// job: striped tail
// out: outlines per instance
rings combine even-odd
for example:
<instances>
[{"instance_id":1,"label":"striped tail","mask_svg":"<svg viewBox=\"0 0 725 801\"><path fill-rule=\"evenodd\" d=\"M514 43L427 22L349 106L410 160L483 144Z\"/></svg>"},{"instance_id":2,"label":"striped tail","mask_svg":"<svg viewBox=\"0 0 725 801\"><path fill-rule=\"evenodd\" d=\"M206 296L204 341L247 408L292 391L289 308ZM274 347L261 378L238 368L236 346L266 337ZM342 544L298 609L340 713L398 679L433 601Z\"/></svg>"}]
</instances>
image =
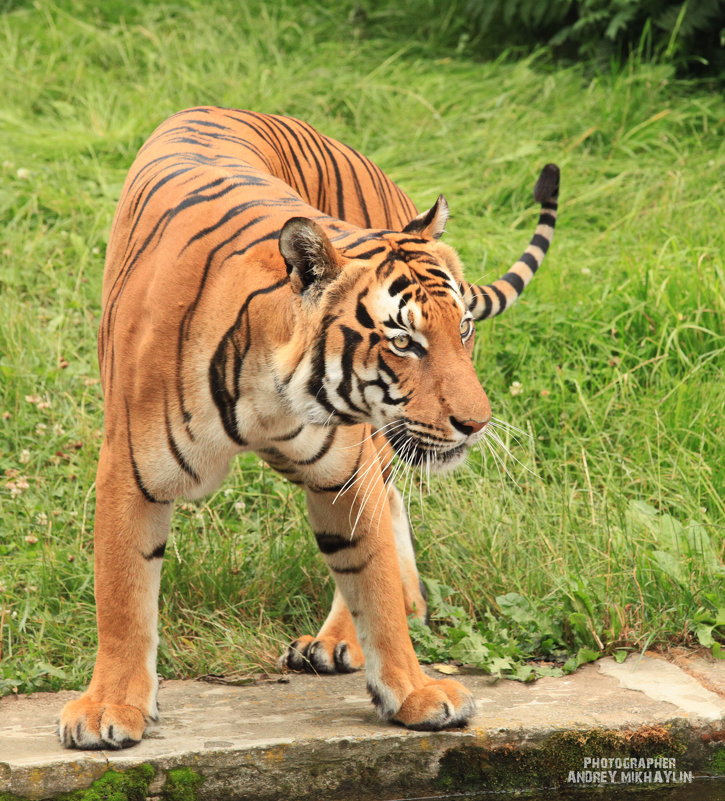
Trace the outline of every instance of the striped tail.
<instances>
[{"instance_id":1,"label":"striped tail","mask_svg":"<svg viewBox=\"0 0 725 801\"><path fill-rule=\"evenodd\" d=\"M535 232L526 250L503 277L489 285L475 285L464 281L462 284L464 299L475 320L480 320L500 314L507 309L516 301L530 281L542 262L551 242L557 216L560 169L555 164L548 164L543 168L534 190L534 199L541 204L541 211Z\"/></svg>"}]
</instances>

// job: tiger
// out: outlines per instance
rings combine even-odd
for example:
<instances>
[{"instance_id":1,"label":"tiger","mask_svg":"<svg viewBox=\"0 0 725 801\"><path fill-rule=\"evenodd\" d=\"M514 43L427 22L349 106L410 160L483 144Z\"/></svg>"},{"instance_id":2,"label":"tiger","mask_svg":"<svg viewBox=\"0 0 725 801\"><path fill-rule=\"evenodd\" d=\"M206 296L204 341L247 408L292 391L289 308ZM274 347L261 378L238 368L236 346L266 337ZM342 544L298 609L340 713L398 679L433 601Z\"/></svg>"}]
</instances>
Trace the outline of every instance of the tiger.
<instances>
[{"instance_id":1,"label":"tiger","mask_svg":"<svg viewBox=\"0 0 725 801\"><path fill-rule=\"evenodd\" d=\"M61 709L57 733L65 748L120 749L139 743L149 722L158 720L157 629L161 568L175 499L201 499L221 485L235 455L250 450L305 493L311 529L336 585L330 611L316 636L302 635L291 643L281 658L284 668L332 675L365 669L367 689L379 717L414 730L432 731L466 726L475 711L472 695L461 682L430 678L420 666L408 632L408 615L425 618L427 609L402 496L394 484L395 464L422 465L440 471L453 469L485 434L492 409L472 363L475 322L503 313L518 298L539 267L552 239L557 213L559 169L545 165L533 191L540 210L534 235L520 259L499 279L483 286L467 282L455 250L441 241L450 211L443 195L424 213L373 161L294 117L204 105L182 111L163 121L141 148L125 181L112 225L105 260L98 353L104 400L104 427L97 472L94 559L98 651L88 690Z\"/></svg>"}]
</instances>

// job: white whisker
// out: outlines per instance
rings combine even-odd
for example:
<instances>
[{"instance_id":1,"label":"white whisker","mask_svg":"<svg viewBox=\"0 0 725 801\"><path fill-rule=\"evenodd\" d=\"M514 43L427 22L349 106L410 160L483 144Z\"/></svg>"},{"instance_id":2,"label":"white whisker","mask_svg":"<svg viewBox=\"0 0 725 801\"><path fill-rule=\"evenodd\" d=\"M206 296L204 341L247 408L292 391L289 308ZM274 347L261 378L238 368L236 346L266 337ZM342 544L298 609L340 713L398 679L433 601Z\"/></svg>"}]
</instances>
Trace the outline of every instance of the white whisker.
<instances>
[{"instance_id":1,"label":"white whisker","mask_svg":"<svg viewBox=\"0 0 725 801\"><path fill-rule=\"evenodd\" d=\"M360 441L351 445L341 447L337 450L344 450L354 448L373 438L377 434L386 434L401 427L405 426L405 421L394 420L380 428L372 430L370 434Z\"/></svg>"},{"instance_id":2,"label":"white whisker","mask_svg":"<svg viewBox=\"0 0 725 801\"><path fill-rule=\"evenodd\" d=\"M491 431L490 436L497 442L507 455L528 472L537 478L539 478L538 474L527 466L517 459L499 436L495 431Z\"/></svg>"},{"instance_id":3,"label":"white whisker","mask_svg":"<svg viewBox=\"0 0 725 801\"><path fill-rule=\"evenodd\" d=\"M370 483L362 499L350 536L350 540L354 539L354 534L360 519L366 506L367 501L375 487L376 483L373 479ZM381 468L381 474L383 474L391 465L395 457L394 449L393 452L386 466ZM362 482L358 489L351 505L351 509L353 508L358 496L360 490L362 486ZM370 467L373 467L377 462L379 465L379 456L376 450L375 452L375 459Z\"/></svg>"},{"instance_id":4,"label":"white whisker","mask_svg":"<svg viewBox=\"0 0 725 801\"><path fill-rule=\"evenodd\" d=\"M375 456L362 474L360 472L363 466L359 466L357 470L350 477L339 491L332 503L334 504L340 496L349 490L357 481L362 480L367 473L373 466L376 462L377 458L377 450L374 450ZM363 443L372 438L377 431L373 432L358 443L351 446L345 446L338 450L342 450L351 447L362 447ZM404 421L400 424L404 425ZM379 429L381 432L383 429Z\"/></svg>"},{"instance_id":5,"label":"white whisker","mask_svg":"<svg viewBox=\"0 0 725 801\"><path fill-rule=\"evenodd\" d=\"M504 475L502 472L502 468L507 477L515 482L515 480L499 456L495 451L493 445L486 434L479 442L485 445L493 460L497 470L501 484L504 485Z\"/></svg>"},{"instance_id":6,"label":"white whisker","mask_svg":"<svg viewBox=\"0 0 725 801\"><path fill-rule=\"evenodd\" d=\"M516 433L509 429L503 427L496 423L490 422L489 425L494 431L499 431L514 441L518 447L524 448L525 446L518 437Z\"/></svg>"},{"instance_id":7,"label":"white whisker","mask_svg":"<svg viewBox=\"0 0 725 801\"><path fill-rule=\"evenodd\" d=\"M496 423L498 426L507 428L512 430L521 435L528 437L529 439L533 439L532 434L508 422L496 417L492 417L490 422Z\"/></svg>"}]
</instances>

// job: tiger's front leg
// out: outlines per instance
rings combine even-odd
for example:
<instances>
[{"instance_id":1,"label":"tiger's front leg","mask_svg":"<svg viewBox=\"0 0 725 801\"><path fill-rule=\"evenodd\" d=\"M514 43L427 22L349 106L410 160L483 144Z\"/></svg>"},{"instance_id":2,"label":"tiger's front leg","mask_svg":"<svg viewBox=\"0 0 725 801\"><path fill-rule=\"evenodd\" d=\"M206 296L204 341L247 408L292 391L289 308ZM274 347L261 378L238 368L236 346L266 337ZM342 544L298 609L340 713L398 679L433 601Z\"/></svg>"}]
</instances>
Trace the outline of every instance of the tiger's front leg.
<instances>
[{"instance_id":1,"label":"tiger's front leg","mask_svg":"<svg viewBox=\"0 0 725 801\"><path fill-rule=\"evenodd\" d=\"M156 669L158 598L162 558L172 509L172 503L160 502L147 491L145 496L121 445L114 450L105 443L101 451L96 487L95 560L95 589L99 646L92 679L88 688L81 697L66 704L59 718L59 736L64 747L88 749L115 749L127 747L141 740L147 722L157 718L157 678Z\"/></svg>"},{"instance_id":2,"label":"tiger's front leg","mask_svg":"<svg viewBox=\"0 0 725 801\"><path fill-rule=\"evenodd\" d=\"M386 501L382 472L370 441L362 444L358 464L373 464L353 489L339 494L340 485L316 486L308 485L307 496L311 523L314 531L325 533L323 553L354 624L365 659L368 689L379 714L384 720L394 720L414 729L434 730L466 724L474 712L474 702L468 690L455 680L432 680L421 670L408 633L405 601L390 506Z\"/></svg>"}]
</instances>

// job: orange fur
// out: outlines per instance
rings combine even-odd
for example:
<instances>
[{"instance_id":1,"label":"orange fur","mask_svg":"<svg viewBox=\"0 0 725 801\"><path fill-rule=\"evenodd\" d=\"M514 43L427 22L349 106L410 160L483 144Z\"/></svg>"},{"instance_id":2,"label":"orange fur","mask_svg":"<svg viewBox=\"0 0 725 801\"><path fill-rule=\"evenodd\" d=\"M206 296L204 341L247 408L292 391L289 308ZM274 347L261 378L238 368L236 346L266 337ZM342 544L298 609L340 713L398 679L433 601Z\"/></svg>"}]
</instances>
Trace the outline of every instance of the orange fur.
<instances>
[{"instance_id":1,"label":"orange fur","mask_svg":"<svg viewBox=\"0 0 725 801\"><path fill-rule=\"evenodd\" d=\"M85 695L62 710L59 731L66 747L121 748L140 740L146 720L156 717L157 583L174 499L203 496L219 485L236 453L250 449L306 492L312 529L338 586L330 615L317 636L300 637L283 657L288 666L336 673L366 667L370 692L381 716L424 730L464 724L474 711L469 693L455 681L432 682L420 669L407 632L406 614L426 615L404 506L394 485L396 453L401 461L443 468L454 465L483 432L492 412L471 363L472 321L502 311L519 294L544 256L556 212L552 167L537 188L544 207L534 239L524 255L500 281L482 288L465 283L456 253L438 241L448 214L444 198L420 216L409 198L368 159L295 119L205 106L181 112L163 123L143 146L128 175L114 221L106 259L99 355L105 399L105 430L98 470L95 534L95 577L99 646L93 677Z\"/></svg>"}]
</instances>

